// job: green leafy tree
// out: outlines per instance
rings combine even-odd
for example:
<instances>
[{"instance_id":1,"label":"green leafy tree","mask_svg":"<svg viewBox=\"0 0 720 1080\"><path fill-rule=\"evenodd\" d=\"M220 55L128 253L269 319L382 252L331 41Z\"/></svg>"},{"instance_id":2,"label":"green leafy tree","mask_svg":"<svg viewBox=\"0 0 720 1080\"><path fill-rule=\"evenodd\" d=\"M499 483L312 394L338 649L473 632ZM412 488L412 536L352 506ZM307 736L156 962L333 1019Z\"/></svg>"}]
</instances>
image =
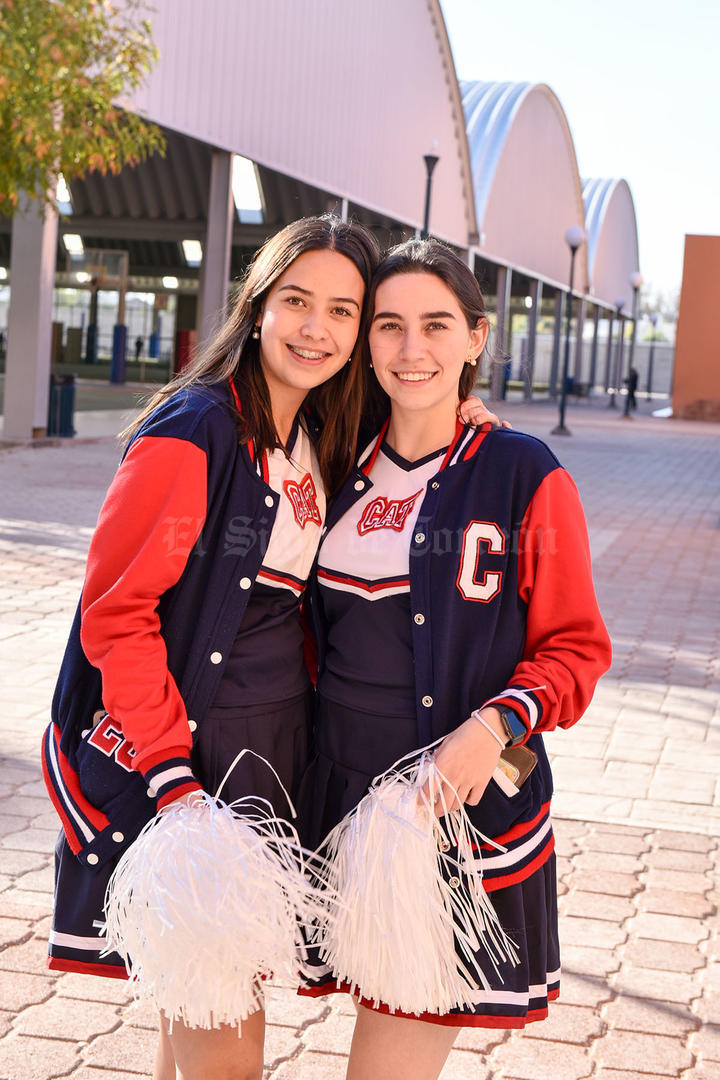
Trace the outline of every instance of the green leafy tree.
<instances>
[{"instance_id":1,"label":"green leafy tree","mask_svg":"<svg viewBox=\"0 0 720 1080\"><path fill-rule=\"evenodd\" d=\"M118 6L105 0L0 0L0 213L12 214L23 192L45 201L53 202L57 174L62 173L67 182L89 170L116 173L157 151L164 152L164 139L158 127L120 104L146 77L158 56L143 0L123 0Z\"/></svg>"}]
</instances>

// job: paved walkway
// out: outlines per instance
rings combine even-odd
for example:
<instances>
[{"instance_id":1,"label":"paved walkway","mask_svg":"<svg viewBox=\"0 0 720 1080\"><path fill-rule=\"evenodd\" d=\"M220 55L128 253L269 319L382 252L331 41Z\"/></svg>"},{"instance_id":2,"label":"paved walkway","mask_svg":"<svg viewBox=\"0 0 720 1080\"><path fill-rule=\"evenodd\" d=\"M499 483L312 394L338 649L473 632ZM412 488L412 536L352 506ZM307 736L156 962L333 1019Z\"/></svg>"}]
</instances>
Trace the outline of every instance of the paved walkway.
<instances>
[{"instance_id":1,"label":"paved walkway","mask_svg":"<svg viewBox=\"0 0 720 1080\"><path fill-rule=\"evenodd\" d=\"M720 919L717 912L720 817L720 426L663 421L644 416L628 421L593 403L583 403L569 409L570 440L548 436L557 415L548 404L505 404L502 412L517 426L546 438L576 478L587 509L600 602L615 643L615 661L580 726L549 738L555 772L564 972L561 998L548 1021L521 1034L462 1032L443 1073L443 1080L667 1080L720 1080ZM2 757L0 776L0 1062L1 1080L138 1080L149 1075L155 1019L130 1002L124 984L74 975L51 975L43 968L50 909L51 852L58 824L39 780L38 742L83 573L84 555L103 493L119 455L111 439L97 439L0 452L0 654ZM289 986L270 989L266 1077L275 1080L341 1080L353 1012L344 999L300 1001ZM80 433L105 435L119 416L88 413Z\"/></svg>"}]
</instances>

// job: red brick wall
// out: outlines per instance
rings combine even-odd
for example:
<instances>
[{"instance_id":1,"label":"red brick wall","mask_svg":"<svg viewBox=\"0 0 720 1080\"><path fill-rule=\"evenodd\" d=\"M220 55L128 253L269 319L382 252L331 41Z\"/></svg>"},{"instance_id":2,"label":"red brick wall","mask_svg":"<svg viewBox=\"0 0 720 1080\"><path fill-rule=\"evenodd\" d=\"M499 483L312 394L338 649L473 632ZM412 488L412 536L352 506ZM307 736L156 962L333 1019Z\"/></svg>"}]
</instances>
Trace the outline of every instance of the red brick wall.
<instances>
[{"instance_id":1,"label":"red brick wall","mask_svg":"<svg viewBox=\"0 0 720 1080\"><path fill-rule=\"evenodd\" d=\"M676 341L673 392L673 415L689 419L720 420L720 236L686 236L683 276Z\"/></svg>"}]
</instances>

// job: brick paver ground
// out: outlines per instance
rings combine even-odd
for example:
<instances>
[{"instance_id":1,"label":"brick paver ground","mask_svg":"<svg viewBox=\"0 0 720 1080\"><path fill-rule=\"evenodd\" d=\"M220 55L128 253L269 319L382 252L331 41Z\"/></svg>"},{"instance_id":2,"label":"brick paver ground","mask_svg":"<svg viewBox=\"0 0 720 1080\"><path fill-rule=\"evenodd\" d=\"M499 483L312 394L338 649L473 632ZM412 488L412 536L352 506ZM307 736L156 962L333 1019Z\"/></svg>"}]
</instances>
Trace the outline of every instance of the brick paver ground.
<instances>
[{"instance_id":1,"label":"brick paver ground","mask_svg":"<svg viewBox=\"0 0 720 1080\"><path fill-rule=\"evenodd\" d=\"M718 916L720 729L720 426L657 420L646 415L629 421L591 402L570 408L571 440L548 436L556 415L549 404L510 404L502 411L516 426L545 437L575 476L587 510L599 597L615 644L615 660L582 724L548 738L554 763L564 971L561 999L546 1022L520 1033L463 1030L442 1075L445 1080L668 1080L720 1080L720 920ZM0 734L0 1079L5 1080L136 1080L150 1075L155 1018L131 1002L123 983L83 976L49 974L43 965L50 910L51 852L58 824L39 780L38 744L83 572L84 556L100 501L119 454L111 439L98 439L0 452ZM266 1077L275 1080L341 1080L353 1011L346 999L299 1000L290 986L269 990ZM117 424L118 413L79 416L80 434L101 435Z\"/></svg>"}]
</instances>

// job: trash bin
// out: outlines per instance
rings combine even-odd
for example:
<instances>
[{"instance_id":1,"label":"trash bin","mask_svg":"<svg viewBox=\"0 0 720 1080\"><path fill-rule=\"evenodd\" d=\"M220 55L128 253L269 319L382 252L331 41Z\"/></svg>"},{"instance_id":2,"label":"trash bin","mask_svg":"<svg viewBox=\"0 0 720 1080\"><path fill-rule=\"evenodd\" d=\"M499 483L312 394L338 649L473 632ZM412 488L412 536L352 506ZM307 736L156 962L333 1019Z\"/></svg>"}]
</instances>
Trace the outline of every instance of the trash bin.
<instances>
[{"instance_id":1,"label":"trash bin","mask_svg":"<svg viewBox=\"0 0 720 1080\"><path fill-rule=\"evenodd\" d=\"M50 375L50 386L47 431L48 436L72 437L75 433L74 424L75 392L75 375Z\"/></svg>"}]
</instances>

